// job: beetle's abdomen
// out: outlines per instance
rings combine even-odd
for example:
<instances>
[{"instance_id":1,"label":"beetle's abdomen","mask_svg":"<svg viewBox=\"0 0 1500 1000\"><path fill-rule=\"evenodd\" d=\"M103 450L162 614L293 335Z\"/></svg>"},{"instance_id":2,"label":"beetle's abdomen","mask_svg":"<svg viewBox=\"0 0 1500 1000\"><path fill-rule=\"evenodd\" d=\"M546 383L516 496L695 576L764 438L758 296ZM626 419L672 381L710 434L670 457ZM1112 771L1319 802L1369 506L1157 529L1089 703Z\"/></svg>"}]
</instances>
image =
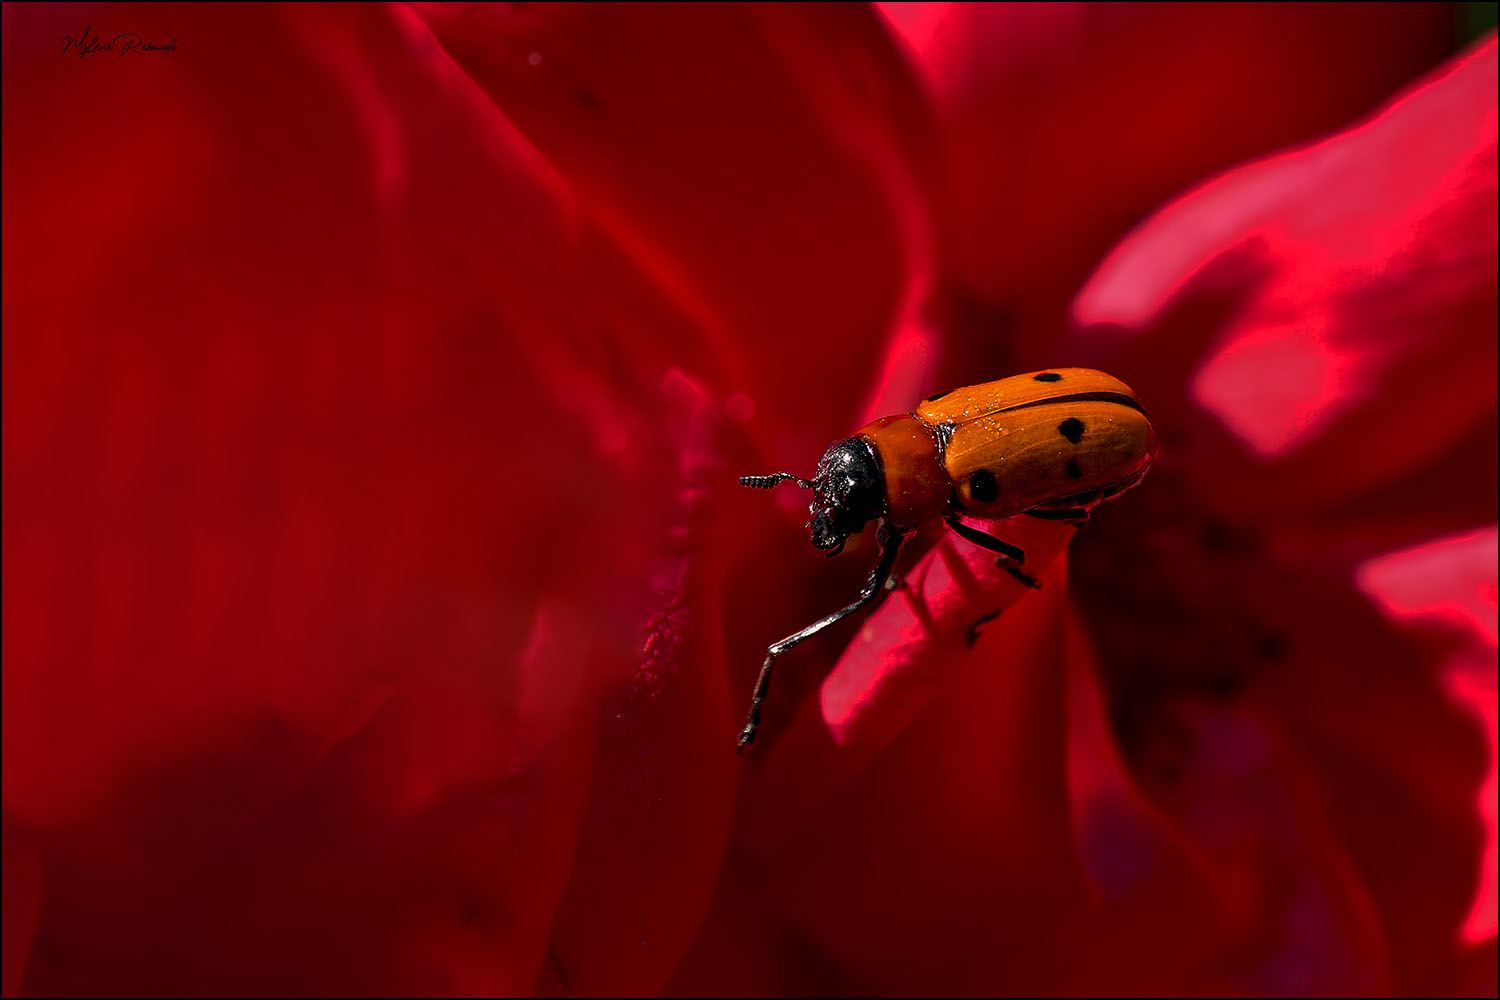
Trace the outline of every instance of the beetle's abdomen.
<instances>
[{"instance_id":1,"label":"beetle's abdomen","mask_svg":"<svg viewBox=\"0 0 1500 1000\"><path fill-rule=\"evenodd\" d=\"M911 528L944 512L951 495L951 483L941 460L938 441L934 428L909 414L880 418L858 431L856 436L870 442L880 460L885 479L887 520L895 528Z\"/></svg>"}]
</instances>

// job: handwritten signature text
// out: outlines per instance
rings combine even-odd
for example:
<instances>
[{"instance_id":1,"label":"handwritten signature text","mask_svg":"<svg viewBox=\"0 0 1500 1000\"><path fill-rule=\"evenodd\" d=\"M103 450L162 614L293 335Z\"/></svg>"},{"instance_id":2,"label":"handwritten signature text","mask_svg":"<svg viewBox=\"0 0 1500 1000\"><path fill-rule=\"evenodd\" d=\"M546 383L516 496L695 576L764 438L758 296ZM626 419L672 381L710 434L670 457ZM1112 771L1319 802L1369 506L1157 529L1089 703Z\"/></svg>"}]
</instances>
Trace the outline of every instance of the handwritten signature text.
<instances>
[{"instance_id":1,"label":"handwritten signature text","mask_svg":"<svg viewBox=\"0 0 1500 1000\"><path fill-rule=\"evenodd\" d=\"M133 54L142 54L158 52L165 56L177 50L177 41L175 37L168 41L160 42L153 37L146 37L134 32L118 33L107 42L97 34L91 34L93 27L90 23L80 36L64 35L61 55L73 53L80 57L105 52L112 52L122 56Z\"/></svg>"}]
</instances>

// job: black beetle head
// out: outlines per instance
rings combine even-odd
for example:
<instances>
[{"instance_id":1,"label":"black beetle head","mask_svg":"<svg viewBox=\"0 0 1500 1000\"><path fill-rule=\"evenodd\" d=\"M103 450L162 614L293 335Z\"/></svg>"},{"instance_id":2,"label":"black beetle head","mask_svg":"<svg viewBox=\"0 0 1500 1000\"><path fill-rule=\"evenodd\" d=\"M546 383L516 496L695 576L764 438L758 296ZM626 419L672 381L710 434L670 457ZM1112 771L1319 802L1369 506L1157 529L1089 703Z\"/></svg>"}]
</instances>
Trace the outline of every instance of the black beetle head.
<instances>
[{"instance_id":1,"label":"black beetle head","mask_svg":"<svg viewBox=\"0 0 1500 1000\"><path fill-rule=\"evenodd\" d=\"M821 458L814 479L814 497L809 509L813 517L809 523L813 543L817 548L838 553L849 535L860 531L867 522L883 514L885 506L884 478L877 455L869 443L856 437L832 445Z\"/></svg>"}]
</instances>

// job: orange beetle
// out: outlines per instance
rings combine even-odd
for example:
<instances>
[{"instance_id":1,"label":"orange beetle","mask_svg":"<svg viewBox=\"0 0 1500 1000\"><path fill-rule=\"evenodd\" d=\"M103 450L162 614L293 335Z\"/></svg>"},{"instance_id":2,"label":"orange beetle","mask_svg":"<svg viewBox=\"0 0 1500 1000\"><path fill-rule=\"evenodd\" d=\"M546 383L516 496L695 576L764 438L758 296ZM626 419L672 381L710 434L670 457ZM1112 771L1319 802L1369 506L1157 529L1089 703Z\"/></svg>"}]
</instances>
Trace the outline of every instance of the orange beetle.
<instances>
[{"instance_id":1,"label":"orange beetle","mask_svg":"<svg viewBox=\"0 0 1500 1000\"><path fill-rule=\"evenodd\" d=\"M770 646L756 684L747 721L738 740L741 750L754 740L775 657L866 606L884 590L904 538L921 523L940 516L958 535L999 555L996 563L1028 587L1040 584L1021 570L1026 555L1021 549L961 522L960 516L996 521L1021 514L1082 526L1094 506L1137 485L1146 474L1157 447L1154 432L1131 388L1106 373L1090 369L1061 367L929 396L911 413L879 418L824 452L812 481L787 473L741 477L742 485L768 490L788 479L813 492L810 526L812 544L836 556L849 536L879 518L880 557L857 601Z\"/></svg>"}]
</instances>

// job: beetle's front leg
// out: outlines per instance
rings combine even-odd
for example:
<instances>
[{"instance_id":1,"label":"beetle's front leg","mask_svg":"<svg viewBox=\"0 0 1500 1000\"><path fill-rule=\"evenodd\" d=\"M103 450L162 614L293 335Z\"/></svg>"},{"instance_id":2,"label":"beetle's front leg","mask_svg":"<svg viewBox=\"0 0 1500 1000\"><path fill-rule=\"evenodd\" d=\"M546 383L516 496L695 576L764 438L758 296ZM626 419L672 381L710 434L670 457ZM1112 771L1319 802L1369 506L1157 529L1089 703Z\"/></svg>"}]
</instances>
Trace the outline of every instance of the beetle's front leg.
<instances>
[{"instance_id":1,"label":"beetle's front leg","mask_svg":"<svg viewBox=\"0 0 1500 1000\"><path fill-rule=\"evenodd\" d=\"M892 572L901 545L905 538L905 533L892 531L883 523L877 533L881 554L857 600L844 608L783 639L769 647L754 690L748 718L739 738L738 746L741 751L754 742L760 719L761 707L768 691L772 670L776 657L828 627L866 606L885 592L885 585Z\"/></svg>"}]
</instances>

